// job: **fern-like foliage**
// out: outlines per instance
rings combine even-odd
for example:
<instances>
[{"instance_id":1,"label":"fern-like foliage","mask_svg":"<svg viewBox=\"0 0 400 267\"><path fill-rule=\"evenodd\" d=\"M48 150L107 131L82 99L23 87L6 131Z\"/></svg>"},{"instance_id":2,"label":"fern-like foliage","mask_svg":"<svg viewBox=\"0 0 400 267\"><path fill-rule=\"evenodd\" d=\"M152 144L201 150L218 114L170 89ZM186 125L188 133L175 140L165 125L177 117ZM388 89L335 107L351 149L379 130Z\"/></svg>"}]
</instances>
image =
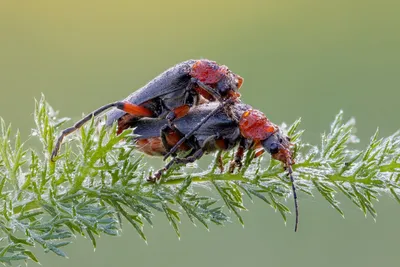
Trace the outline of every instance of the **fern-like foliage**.
<instances>
[{"instance_id":1,"label":"fern-like foliage","mask_svg":"<svg viewBox=\"0 0 400 267\"><path fill-rule=\"evenodd\" d=\"M146 182L148 171L144 168L145 159L135 152L129 141L130 130L116 136L115 129L97 129L93 122L68 139L63 146L64 153L53 163L50 158L56 136L66 119L57 119L56 114L43 98L36 103L34 116L36 125L30 141L38 140L42 150L27 147L21 140L19 133L13 134L10 127L0 120L0 223L1 237L0 262L10 264L15 261L39 261L30 250L34 245L66 258L62 249L78 234L88 237L95 248L98 235L118 235L123 221L131 224L142 239L147 240L143 229L146 224L151 225L153 216L159 213L166 216L178 236L181 217L185 215L194 223L200 223L206 228L211 224L223 225L230 220L225 211L231 210L242 225L241 211L246 209L243 203L244 196L260 199L280 213L285 221L290 209L284 204L286 198L291 197L290 181L279 162L256 158L251 151L247 153L243 168L236 174L220 173L216 163L204 172L194 167L179 166L169 171L158 185ZM303 131L298 131L299 119L286 130L296 144L295 149L296 163L293 167L297 190L309 195L318 192L343 216L339 203L335 198L336 192L341 192L366 214L377 215L372 203L383 193L391 194L400 204L400 131L386 138L378 138L378 132L372 137L368 147L361 151L356 150L350 145L358 140L353 134L354 120L343 122L343 114L339 112L331 126L330 131L322 136L322 143L318 146L307 145L299 141ZM216 198L199 194L198 185L214 188ZM223 155L226 168L232 157L232 151Z\"/></svg>"}]
</instances>

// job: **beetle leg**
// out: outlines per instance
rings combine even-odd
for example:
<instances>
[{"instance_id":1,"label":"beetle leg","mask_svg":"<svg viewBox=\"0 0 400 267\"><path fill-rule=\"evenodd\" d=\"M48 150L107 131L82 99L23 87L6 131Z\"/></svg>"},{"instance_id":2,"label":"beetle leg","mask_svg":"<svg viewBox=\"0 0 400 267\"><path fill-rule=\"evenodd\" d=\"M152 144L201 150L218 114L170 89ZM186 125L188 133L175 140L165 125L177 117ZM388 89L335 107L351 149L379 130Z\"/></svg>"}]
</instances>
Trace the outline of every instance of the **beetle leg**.
<instances>
[{"instance_id":1,"label":"beetle leg","mask_svg":"<svg viewBox=\"0 0 400 267\"><path fill-rule=\"evenodd\" d=\"M184 116L189 112L190 106L188 105L183 105L181 106L176 108L172 110L167 114L166 118L168 122L169 127L173 129L175 129L175 127L173 123L173 120L180 118Z\"/></svg>"},{"instance_id":2,"label":"beetle leg","mask_svg":"<svg viewBox=\"0 0 400 267\"><path fill-rule=\"evenodd\" d=\"M255 153L255 158L259 157L265 153L265 150L263 149L259 150Z\"/></svg>"},{"instance_id":3,"label":"beetle leg","mask_svg":"<svg viewBox=\"0 0 400 267\"><path fill-rule=\"evenodd\" d=\"M149 117L153 116L153 112L146 108L126 102L118 102L120 101L108 104L101 107L87 115L82 119L75 123L73 126L63 130L57 141L55 145L51 156L51 160L54 161L54 159L57 155L63 140L66 136L74 132L83 126L87 122L93 118L96 117L105 111L109 109L114 107L121 110L133 115L140 117Z\"/></svg>"},{"instance_id":4,"label":"beetle leg","mask_svg":"<svg viewBox=\"0 0 400 267\"><path fill-rule=\"evenodd\" d=\"M209 94L219 101L219 102L223 102L221 95L216 91L216 90L200 81L196 78L191 78L191 83L193 84L197 84L200 88L204 90Z\"/></svg>"},{"instance_id":5,"label":"beetle leg","mask_svg":"<svg viewBox=\"0 0 400 267\"><path fill-rule=\"evenodd\" d=\"M242 161L243 161L244 153L247 149L248 151L250 144L248 139L242 138L240 141L238 148L236 152L234 160L230 163L229 172L232 174L237 166L239 171L240 170L243 164Z\"/></svg>"},{"instance_id":6,"label":"beetle leg","mask_svg":"<svg viewBox=\"0 0 400 267\"><path fill-rule=\"evenodd\" d=\"M205 117L188 133L181 139L180 138L179 142L174 145L168 153L164 156L164 160L166 160L172 153L176 152L176 151L180 145L190 138L209 118L213 116L218 112L225 107L225 105L232 103L232 100L230 99L220 104L217 108L212 111Z\"/></svg>"},{"instance_id":7,"label":"beetle leg","mask_svg":"<svg viewBox=\"0 0 400 267\"><path fill-rule=\"evenodd\" d=\"M215 138L215 142L211 145L214 145L214 147L219 149L223 151L228 149L228 145L225 139L221 138L219 133L218 133ZM224 166L223 162L222 153L218 153L217 155L216 162L217 166L222 174L224 171Z\"/></svg>"},{"instance_id":8,"label":"beetle leg","mask_svg":"<svg viewBox=\"0 0 400 267\"><path fill-rule=\"evenodd\" d=\"M194 161L202 156L204 152L199 156L199 154L201 152L197 152L202 150L201 148L197 150L193 150L195 151L194 153L192 152L184 158L181 158L175 157L169 162L161 169L157 171L154 175L147 178L147 181L150 182L156 182L160 180L163 173L169 170L174 164L194 162Z\"/></svg>"},{"instance_id":9,"label":"beetle leg","mask_svg":"<svg viewBox=\"0 0 400 267\"><path fill-rule=\"evenodd\" d=\"M184 164L191 163L195 162L195 161L203 156L205 151L201 148L194 152L193 155L183 158L176 158L175 160L175 164Z\"/></svg>"},{"instance_id":10,"label":"beetle leg","mask_svg":"<svg viewBox=\"0 0 400 267\"><path fill-rule=\"evenodd\" d=\"M261 156L265 153L265 149L264 148L261 144L260 142L256 142L254 143L252 148L256 151L254 157L255 158L257 158Z\"/></svg>"},{"instance_id":11,"label":"beetle leg","mask_svg":"<svg viewBox=\"0 0 400 267\"><path fill-rule=\"evenodd\" d=\"M160 135L162 142L163 145L166 150L167 151L168 151L172 148L171 147L167 140L167 137L168 133L173 129L168 125L166 125L162 127L160 131Z\"/></svg>"},{"instance_id":12,"label":"beetle leg","mask_svg":"<svg viewBox=\"0 0 400 267\"><path fill-rule=\"evenodd\" d=\"M160 133L161 140L164 147L167 152L183 137L183 135L178 129L170 127L169 125L166 125L161 128ZM186 151L193 147L192 142L188 142L191 140L187 140L189 141L181 145L180 146L179 148ZM175 157L175 152L174 155Z\"/></svg>"},{"instance_id":13,"label":"beetle leg","mask_svg":"<svg viewBox=\"0 0 400 267\"><path fill-rule=\"evenodd\" d=\"M235 156L234 160L230 163L229 172L232 174L237 166L239 171L240 170L243 164L242 163L243 158L244 154L244 150L245 151L243 146L239 146L235 155Z\"/></svg>"},{"instance_id":14,"label":"beetle leg","mask_svg":"<svg viewBox=\"0 0 400 267\"><path fill-rule=\"evenodd\" d=\"M154 115L152 111L146 108L139 105L132 104L127 102L117 102L115 106L116 108L126 112L132 115L139 117L151 117Z\"/></svg>"},{"instance_id":15,"label":"beetle leg","mask_svg":"<svg viewBox=\"0 0 400 267\"><path fill-rule=\"evenodd\" d=\"M147 181L151 182L155 182L159 180L164 172L168 170L175 164L184 164L191 163L202 157L209 147L214 146L215 148L215 142L217 138L218 140L218 135L212 135L205 140L200 148L196 150L192 153L183 158L174 157L170 162L166 164L164 168L161 169L154 174L154 176L148 178Z\"/></svg>"},{"instance_id":16,"label":"beetle leg","mask_svg":"<svg viewBox=\"0 0 400 267\"><path fill-rule=\"evenodd\" d=\"M173 112L175 116L175 118L180 118L184 116L189 112L190 106L188 105L184 105L174 109Z\"/></svg>"},{"instance_id":17,"label":"beetle leg","mask_svg":"<svg viewBox=\"0 0 400 267\"><path fill-rule=\"evenodd\" d=\"M222 155L221 153L218 153L217 157L216 161L217 159L217 165L220 170L221 173L225 172L224 171L224 166L223 162Z\"/></svg>"}]
</instances>

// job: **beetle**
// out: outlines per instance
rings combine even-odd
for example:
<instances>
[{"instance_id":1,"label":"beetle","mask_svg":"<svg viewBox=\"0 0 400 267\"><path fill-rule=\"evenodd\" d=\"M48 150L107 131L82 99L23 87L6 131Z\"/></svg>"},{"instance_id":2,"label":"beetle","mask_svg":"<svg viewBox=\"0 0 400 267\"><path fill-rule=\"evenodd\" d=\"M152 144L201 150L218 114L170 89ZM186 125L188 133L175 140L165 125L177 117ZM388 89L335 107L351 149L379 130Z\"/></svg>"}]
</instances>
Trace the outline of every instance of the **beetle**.
<instances>
[{"instance_id":1,"label":"beetle","mask_svg":"<svg viewBox=\"0 0 400 267\"><path fill-rule=\"evenodd\" d=\"M141 88L137 90L123 100L105 105L92 112L76 123L71 127L63 130L54 147L51 159L53 162L57 155L64 138L78 129L88 121L111 108L117 108L108 112L106 124L110 125L116 121L118 122L118 133L120 133L140 117L157 117L166 118L170 127L173 128L173 121L177 118L182 117L187 114L190 108L197 105L202 102L215 101L222 103L221 106L225 105L224 101L228 99L237 99L241 96L238 92L243 82L243 78L229 70L227 66L218 64L214 61L203 59L198 60L188 60L180 63L168 69Z\"/></svg>"},{"instance_id":2,"label":"beetle","mask_svg":"<svg viewBox=\"0 0 400 267\"><path fill-rule=\"evenodd\" d=\"M296 216L295 231L297 231L298 223L298 207L296 190L292 173L292 166L294 162L292 149L293 145L288 137L282 133L278 126L269 121L262 112L242 103L237 103L232 106L232 116L222 110L216 112L219 103L211 102L197 106L191 109L186 116L176 119L172 128L168 125L165 119L149 119L145 118L137 121L132 125L135 145L139 151L154 156L165 156L171 148L178 144L177 153L186 152L186 156L180 157L176 156L152 177L148 177L150 181L156 181L160 179L163 173L175 164L180 163L184 164L195 161L205 154L219 150L230 150L238 146L235 156L229 167L229 172L233 172L237 166L240 170L245 151L255 149L257 158L266 151L275 159L282 162L284 167L288 172L291 182L294 199ZM198 128L198 122L212 112L212 117ZM178 143L184 136L196 129L193 135L182 143ZM219 158L219 165L222 172L222 160Z\"/></svg>"}]
</instances>

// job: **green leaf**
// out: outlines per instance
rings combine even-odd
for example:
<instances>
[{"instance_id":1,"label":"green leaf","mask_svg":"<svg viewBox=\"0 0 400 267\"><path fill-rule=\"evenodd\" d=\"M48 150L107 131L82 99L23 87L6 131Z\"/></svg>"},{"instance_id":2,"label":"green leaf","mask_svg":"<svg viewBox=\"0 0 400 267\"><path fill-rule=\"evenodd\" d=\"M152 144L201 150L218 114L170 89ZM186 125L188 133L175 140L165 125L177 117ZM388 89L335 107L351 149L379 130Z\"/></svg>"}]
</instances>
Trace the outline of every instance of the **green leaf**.
<instances>
[{"instance_id":1,"label":"green leaf","mask_svg":"<svg viewBox=\"0 0 400 267\"><path fill-rule=\"evenodd\" d=\"M108 235L115 236L120 234L123 220L129 221L128 227L134 227L141 238L147 240L142 228L152 224L153 216L161 213L166 217L176 233L180 237L179 225L184 215L194 224L198 221L207 229L210 224L223 225L232 220L228 215L235 217L243 224L242 212L247 210L246 199L260 199L280 213L285 223L290 210L285 204L288 197L292 197L291 184L281 163L267 155L257 158L253 149L247 150L241 171L229 174L229 165L236 151L218 152L209 169L203 171L194 164L186 166L175 166L164 174L160 183L148 183L145 179L153 169L146 165L147 157L136 153L130 129L117 136L115 127L98 127L93 119L76 132L66 137L55 163L49 160L56 139L62 130L59 126L69 119L56 117L58 113L42 98L35 103L34 118L36 127L32 131L31 141L38 143L42 148L29 148L20 135L0 118L0 194L3 209L0 213L0 238L4 245L0 250L0 263L15 264L22 260L39 261L30 249L34 246L63 257L68 257L60 248L69 245L76 234L88 236L95 249L97 244L96 236ZM343 212L336 199L337 195L345 195L356 207L376 218L377 212L373 205L382 195L391 194L400 205L400 130L386 138L380 137L378 130L364 149L360 150L353 146L358 140L354 133L355 119L346 121L341 111L336 117L328 132L322 136L321 145L307 144L301 140L304 131L300 129L300 118L288 127L287 134L294 144L293 151L295 163L293 167L300 204L306 195L313 196L316 191L343 216ZM218 168L220 155L225 171L221 174Z\"/></svg>"},{"instance_id":2,"label":"green leaf","mask_svg":"<svg viewBox=\"0 0 400 267\"><path fill-rule=\"evenodd\" d=\"M35 253L30 252L32 251L25 250L23 253L27 256L33 261L37 263L39 263L39 261L34 254Z\"/></svg>"}]
</instances>

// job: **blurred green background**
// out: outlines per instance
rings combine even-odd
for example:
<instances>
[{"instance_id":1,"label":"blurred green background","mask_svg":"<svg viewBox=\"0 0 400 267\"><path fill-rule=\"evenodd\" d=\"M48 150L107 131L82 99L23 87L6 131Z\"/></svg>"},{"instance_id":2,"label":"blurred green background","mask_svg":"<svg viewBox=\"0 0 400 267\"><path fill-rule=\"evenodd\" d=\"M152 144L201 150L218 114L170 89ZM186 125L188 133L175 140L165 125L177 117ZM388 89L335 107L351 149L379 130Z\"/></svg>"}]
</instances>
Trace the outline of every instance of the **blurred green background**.
<instances>
[{"instance_id":1,"label":"blurred green background","mask_svg":"<svg viewBox=\"0 0 400 267\"><path fill-rule=\"evenodd\" d=\"M398 1L385 0L379 1L358 0L336 1L301 0L283 1L256 0L196 1L14 1L0 0L0 116L20 129L27 138L34 123L32 116L34 101L43 92L49 102L64 115L75 119L101 105L124 97L172 65L191 58L209 58L229 66L232 70L245 78L242 94L244 101L263 111L275 122L291 122L301 116L303 120L302 127L307 130L303 140L312 143L319 142L320 134L327 129L335 114L342 108L348 117L356 117L361 145L365 146L378 125L382 135L388 135L400 128L398 114L400 75L400 5ZM392 198L385 196L375 205L379 214L376 224L371 217L366 217L342 196L339 196L346 215L345 220L320 197L312 198L300 194L301 223L299 233L293 233L293 216L289 217L286 228L279 215L259 201L248 203L249 212L243 213L246 224L244 230L236 220L224 227L213 226L209 233L201 227L194 227L186 219L182 224L182 239L178 240L164 217L157 213L154 228L146 226L149 243L145 244L129 226L125 225L122 236L117 238L101 237L95 253L89 241L79 237L66 250L71 259L66 260L51 254L38 253L43 266L238 266L395 266L398 261L400 207ZM287 204L292 208L292 199Z\"/></svg>"}]
</instances>

